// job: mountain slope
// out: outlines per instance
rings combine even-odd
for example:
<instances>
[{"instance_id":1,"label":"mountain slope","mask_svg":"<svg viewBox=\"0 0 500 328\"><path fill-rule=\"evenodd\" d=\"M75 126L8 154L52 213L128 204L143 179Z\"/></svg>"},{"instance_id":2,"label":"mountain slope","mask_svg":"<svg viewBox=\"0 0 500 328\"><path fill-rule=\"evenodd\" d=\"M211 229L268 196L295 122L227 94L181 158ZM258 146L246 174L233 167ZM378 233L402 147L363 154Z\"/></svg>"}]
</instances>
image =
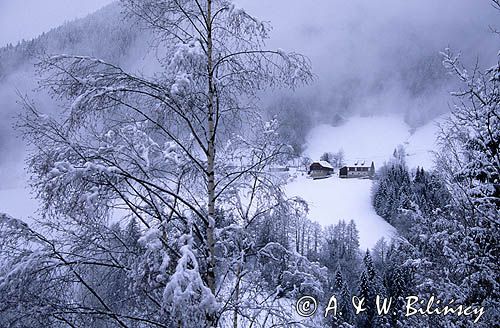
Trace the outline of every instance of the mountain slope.
<instances>
[{"instance_id":1,"label":"mountain slope","mask_svg":"<svg viewBox=\"0 0 500 328\"><path fill-rule=\"evenodd\" d=\"M135 28L134 22L124 17L119 3L113 3L83 18L73 20L50 30L31 40L24 40L15 45L9 45L0 49L0 81L21 69L26 65L30 66L34 61L34 57L44 53L66 53L93 56L121 65L129 55L130 50L135 44L140 34L144 34L146 31Z\"/></svg>"},{"instance_id":2,"label":"mountain slope","mask_svg":"<svg viewBox=\"0 0 500 328\"><path fill-rule=\"evenodd\" d=\"M401 116L374 116L372 117L353 117L343 125L335 127L327 125L321 125L312 130L307 137L306 155L317 161L323 152L335 152L340 149L344 150L346 163L351 163L358 160L374 161L377 168L391 157L394 150L398 145L403 145L408 153L406 159L410 168L421 166L428 168L433 166L433 156L431 152L436 149L435 140L435 135L437 131L437 121L433 121L415 130L410 129ZM395 229L383 219L376 214L371 204L371 191L372 181L364 179L341 179L336 176L320 180L313 180L301 175L287 185L285 191L290 197L299 196L309 203L309 218L325 226L335 224L341 220L347 221L354 220L360 233L360 243L361 249L372 248L380 238L390 239L395 236Z\"/></svg>"},{"instance_id":3,"label":"mountain slope","mask_svg":"<svg viewBox=\"0 0 500 328\"><path fill-rule=\"evenodd\" d=\"M150 39L146 30L137 28L134 21L124 17L120 3L113 3L85 17L64 24L45 33L30 41L23 41L14 46L10 45L6 47L0 48L0 155L0 190L8 188L14 188L24 183L22 166L26 147L17 136L13 128L21 109L18 103L19 97L18 93L27 94L34 99L35 103L44 112L52 113L60 109L43 90L36 93L31 92L36 88L39 77L36 73L34 65L42 54L57 54L61 53L83 55L97 57L130 70L143 69L146 64L139 59L144 59L144 53Z\"/></svg>"},{"instance_id":4,"label":"mountain slope","mask_svg":"<svg viewBox=\"0 0 500 328\"><path fill-rule=\"evenodd\" d=\"M404 121L404 117L395 116L381 116L353 117L341 126L319 125L310 132L307 138L307 143L304 155L316 161L325 152L336 152L343 149L346 163L350 163L359 160L374 161L377 168L390 158L395 148L399 145L403 145L407 151L407 162L410 168L421 166L428 168L433 166L431 151L436 150L435 139L438 129L436 124L440 119L434 120L419 128L413 130Z\"/></svg>"}]
</instances>

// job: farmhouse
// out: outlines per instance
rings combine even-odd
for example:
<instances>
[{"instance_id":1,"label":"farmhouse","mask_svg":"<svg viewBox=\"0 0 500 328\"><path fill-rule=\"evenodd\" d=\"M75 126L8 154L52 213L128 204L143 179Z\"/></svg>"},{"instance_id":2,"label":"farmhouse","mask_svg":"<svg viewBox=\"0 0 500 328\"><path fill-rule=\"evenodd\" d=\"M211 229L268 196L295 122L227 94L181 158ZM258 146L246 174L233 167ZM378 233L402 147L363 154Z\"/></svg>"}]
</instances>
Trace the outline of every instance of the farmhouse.
<instances>
[{"instance_id":1,"label":"farmhouse","mask_svg":"<svg viewBox=\"0 0 500 328\"><path fill-rule=\"evenodd\" d=\"M311 177L315 179L324 178L328 177L334 173L334 169L331 164L326 161L316 161L311 164L308 172Z\"/></svg>"},{"instance_id":2,"label":"farmhouse","mask_svg":"<svg viewBox=\"0 0 500 328\"><path fill-rule=\"evenodd\" d=\"M356 161L353 165L343 166L339 171L339 178L371 178L374 176L375 170L374 162L372 160L371 165L368 165L366 161Z\"/></svg>"}]
</instances>

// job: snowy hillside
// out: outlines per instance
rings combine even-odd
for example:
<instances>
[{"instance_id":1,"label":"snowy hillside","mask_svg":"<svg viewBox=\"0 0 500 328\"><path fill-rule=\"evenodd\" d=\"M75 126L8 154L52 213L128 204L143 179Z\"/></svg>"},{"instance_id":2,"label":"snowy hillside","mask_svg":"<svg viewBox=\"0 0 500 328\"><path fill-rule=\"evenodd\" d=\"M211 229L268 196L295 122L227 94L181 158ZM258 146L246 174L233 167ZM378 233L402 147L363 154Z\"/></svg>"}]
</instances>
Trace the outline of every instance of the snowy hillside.
<instances>
[{"instance_id":1,"label":"snowy hillside","mask_svg":"<svg viewBox=\"0 0 500 328\"><path fill-rule=\"evenodd\" d=\"M326 125L321 125L309 132L305 155L316 161L325 152L335 152L342 148L345 154L345 161L349 163L359 160L374 161L377 168L391 157L394 150L398 145L404 145L408 153L407 162L410 168L421 166L428 168L433 166L431 150L435 150L435 135L438 129L435 121L411 132L409 126L403 122L403 118L395 116L381 116L377 117L354 117L344 124L337 127ZM286 191L289 196L298 196L308 201L310 207L309 218L324 226L335 224L340 220L349 221L354 220L360 233L360 243L361 249L371 248L380 238L391 239L394 235L395 229L383 219L376 214L371 204L371 191L372 181L359 179L341 179L336 176L321 180L314 180L301 176L286 186Z\"/></svg>"},{"instance_id":2,"label":"snowy hillside","mask_svg":"<svg viewBox=\"0 0 500 328\"><path fill-rule=\"evenodd\" d=\"M309 218L319 223L323 226L335 224L341 219L348 222L352 219L357 225L360 235L360 248L363 250L367 248L372 248L379 239L383 237L388 241L394 236L395 230L392 226L376 214L371 204L370 196L371 180L361 179L341 179L336 176L328 179L314 180L310 179L305 176L300 176L286 187L286 191L289 196L298 196L306 200L309 205Z\"/></svg>"},{"instance_id":3,"label":"snowy hillside","mask_svg":"<svg viewBox=\"0 0 500 328\"><path fill-rule=\"evenodd\" d=\"M432 165L432 155L429 151L434 149L435 134L437 130L435 121L429 123L410 134L410 129L404 122L402 118L395 116L383 116L379 117L354 117L341 126L335 127L327 125L320 125L309 133L305 155L313 159L318 159L321 154L327 151L337 151L342 148L348 162L360 159L373 160L378 168L389 158L397 145L402 144L406 147L408 154L407 160L410 167L423 166L429 169ZM285 188L290 196L299 196L308 201L310 206L310 218L320 223L324 226L337 223L340 219L348 220L353 219L360 229L361 248L372 247L375 242L382 237L391 238L394 229L381 218L377 216L371 206L370 197L371 180L343 180L339 179L313 180L300 177ZM27 189L20 187L9 189L0 189L0 212L5 212L19 218L26 219L33 214L37 203L32 198ZM24 181L28 180L23 176Z\"/></svg>"},{"instance_id":4,"label":"snowy hillside","mask_svg":"<svg viewBox=\"0 0 500 328\"><path fill-rule=\"evenodd\" d=\"M395 148L399 145L404 145L408 153L407 162L409 167L423 166L430 169L433 165L431 151L436 149L435 144L435 134L437 130L436 121L430 122L411 133L411 129L404 121L402 117L394 116L373 116L371 117L354 117L341 126L334 127L329 125L321 125L312 130L308 135L305 155L316 161L325 152L335 152L341 149L345 152L345 159L347 163L361 160L374 161L377 168L389 159Z\"/></svg>"}]
</instances>

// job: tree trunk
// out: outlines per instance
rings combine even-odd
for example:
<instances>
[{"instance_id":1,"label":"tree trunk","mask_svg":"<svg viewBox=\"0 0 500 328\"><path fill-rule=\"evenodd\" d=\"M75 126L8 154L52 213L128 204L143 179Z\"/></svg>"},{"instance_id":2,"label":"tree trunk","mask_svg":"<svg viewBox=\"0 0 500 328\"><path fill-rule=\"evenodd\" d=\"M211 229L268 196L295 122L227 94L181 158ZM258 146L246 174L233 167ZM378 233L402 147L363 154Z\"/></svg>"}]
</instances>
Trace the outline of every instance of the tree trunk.
<instances>
[{"instance_id":1,"label":"tree trunk","mask_svg":"<svg viewBox=\"0 0 500 328\"><path fill-rule=\"evenodd\" d=\"M207 58L208 88L208 113L207 111L208 131L207 160L207 177L208 215L207 238L208 264L207 262L207 284L214 296L216 292L215 261L215 244L214 233L216 216L215 215L215 140L214 107L215 90L213 78L213 57L212 24L212 0L207 0L207 16L206 20L207 30ZM216 318L212 315L209 319L211 326L215 327L216 323Z\"/></svg>"},{"instance_id":2,"label":"tree trunk","mask_svg":"<svg viewBox=\"0 0 500 328\"><path fill-rule=\"evenodd\" d=\"M208 196L208 216L207 239L209 256L208 260L209 264L208 269L208 284L213 293L215 292L214 265L215 260L214 255L214 233L213 235L215 224L215 175L214 171L215 161L215 142L214 109L214 97L213 74L212 70L213 66L212 55L212 49L211 12L211 0L207 0L207 27L208 31L207 38L207 54L208 90L208 110L207 114L208 128L207 174L208 186L207 192Z\"/></svg>"},{"instance_id":3,"label":"tree trunk","mask_svg":"<svg viewBox=\"0 0 500 328\"><path fill-rule=\"evenodd\" d=\"M241 267L239 263L237 265L236 277L236 281L234 298L235 308L233 314L233 328L238 328L238 314L239 306L238 308L240 289L240 283Z\"/></svg>"},{"instance_id":4,"label":"tree trunk","mask_svg":"<svg viewBox=\"0 0 500 328\"><path fill-rule=\"evenodd\" d=\"M301 250L300 254L303 255L305 255L304 249L305 235L306 226L305 221L302 223L302 227L301 242L301 247L300 245Z\"/></svg>"}]
</instances>

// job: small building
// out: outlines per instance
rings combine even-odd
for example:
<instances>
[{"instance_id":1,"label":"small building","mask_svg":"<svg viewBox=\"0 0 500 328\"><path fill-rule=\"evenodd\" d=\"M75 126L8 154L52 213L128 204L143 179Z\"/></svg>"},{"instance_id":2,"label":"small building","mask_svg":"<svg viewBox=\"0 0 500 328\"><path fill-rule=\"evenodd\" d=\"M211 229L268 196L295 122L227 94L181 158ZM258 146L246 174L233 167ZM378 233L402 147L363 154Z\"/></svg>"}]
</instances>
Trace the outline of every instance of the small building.
<instances>
[{"instance_id":1,"label":"small building","mask_svg":"<svg viewBox=\"0 0 500 328\"><path fill-rule=\"evenodd\" d=\"M372 178L375 173L375 168L373 160L369 166L366 161L358 161L351 165L343 166L339 171L339 178Z\"/></svg>"},{"instance_id":2,"label":"small building","mask_svg":"<svg viewBox=\"0 0 500 328\"><path fill-rule=\"evenodd\" d=\"M324 178L331 176L334 172L334 170L333 166L329 163L325 161L316 161L311 164L309 168L309 174L313 179L317 179Z\"/></svg>"}]
</instances>

